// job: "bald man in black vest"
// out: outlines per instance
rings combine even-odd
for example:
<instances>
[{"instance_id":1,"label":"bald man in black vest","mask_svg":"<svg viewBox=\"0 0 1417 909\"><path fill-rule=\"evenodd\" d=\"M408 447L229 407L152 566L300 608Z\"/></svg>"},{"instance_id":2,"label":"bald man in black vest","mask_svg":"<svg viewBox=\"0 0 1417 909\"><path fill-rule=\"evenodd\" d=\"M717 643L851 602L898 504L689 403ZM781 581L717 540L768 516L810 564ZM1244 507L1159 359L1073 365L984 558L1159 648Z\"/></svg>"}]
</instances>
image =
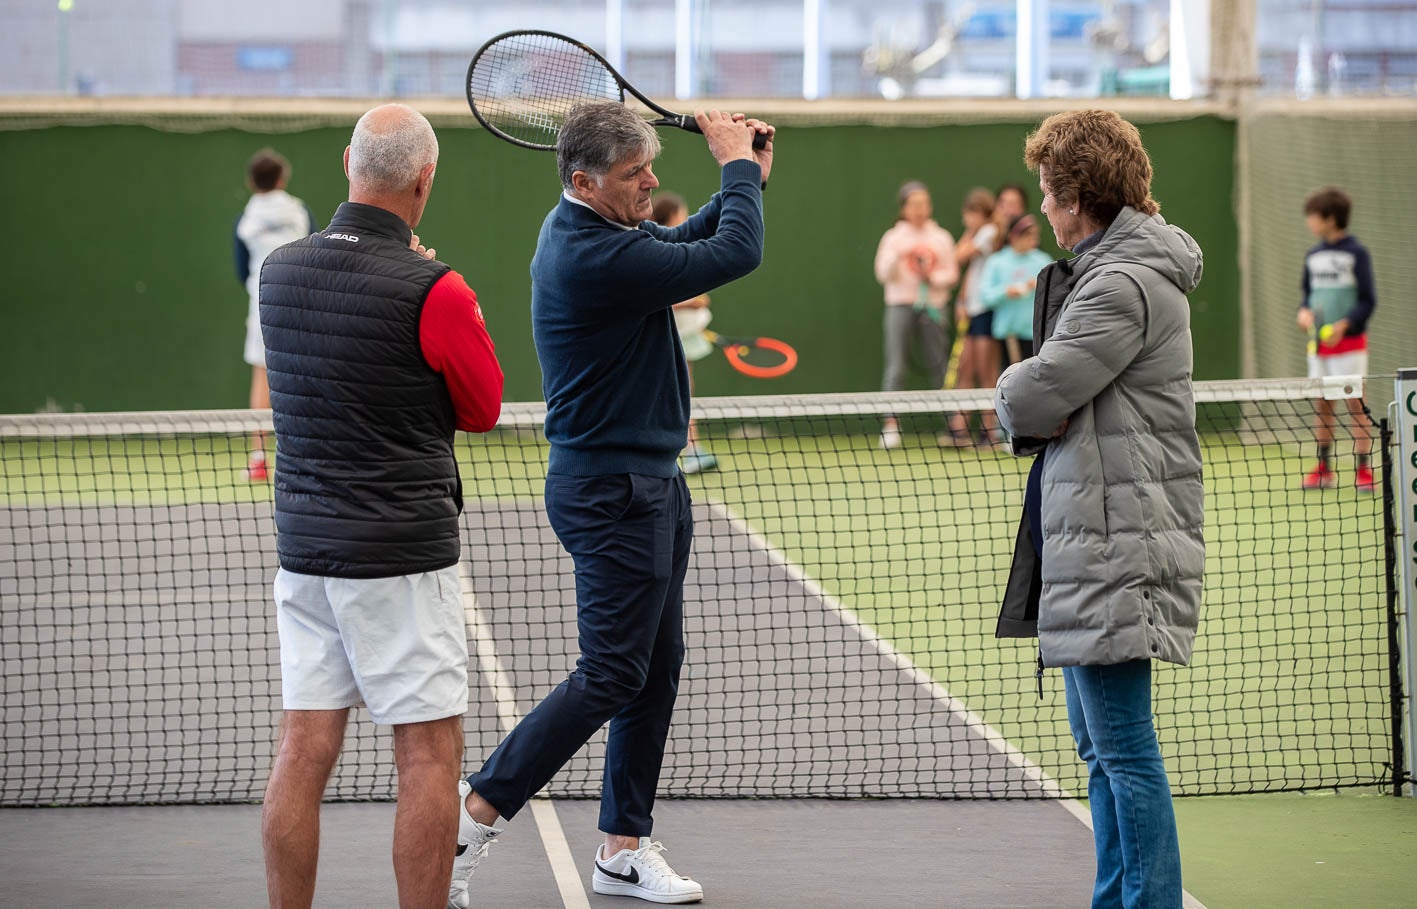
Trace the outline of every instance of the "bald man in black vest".
<instances>
[{"instance_id":1,"label":"bald man in black vest","mask_svg":"<svg viewBox=\"0 0 1417 909\"><path fill-rule=\"evenodd\" d=\"M466 630L457 572L461 486L454 450L455 430L487 432L499 416L503 377L474 292L412 234L428 201L437 165L438 143L429 122L411 108L391 103L362 116L343 157L351 191L325 230L273 251L261 269L260 311L278 450L275 499L280 567L274 586L281 651L283 714L279 747L264 800L263 835L271 907L310 907L313 897L318 852L320 799L342 746L349 708L364 703L376 723L392 725L399 786L393 853L401 908L445 906L460 818L449 789L458 776L463 748L462 717L468 706Z\"/></svg>"}]
</instances>

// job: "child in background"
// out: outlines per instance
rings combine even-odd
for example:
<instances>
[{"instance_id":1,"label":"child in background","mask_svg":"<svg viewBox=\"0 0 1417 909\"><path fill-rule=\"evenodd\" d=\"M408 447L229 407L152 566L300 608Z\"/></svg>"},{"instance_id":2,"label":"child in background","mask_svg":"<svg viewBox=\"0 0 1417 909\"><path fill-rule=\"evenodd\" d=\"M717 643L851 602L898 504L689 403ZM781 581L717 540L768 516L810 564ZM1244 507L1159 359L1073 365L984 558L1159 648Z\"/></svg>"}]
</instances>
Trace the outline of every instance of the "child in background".
<instances>
[{"instance_id":1,"label":"child in background","mask_svg":"<svg viewBox=\"0 0 1417 909\"><path fill-rule=\"evenodd\" d=\"M885 392L903 391L909 371L912 341L919 347L930 390L942 389L946 365L944 309L949 293L959 278L952 236L933 219L930 192L922 182L909 181L899 189L897 221L881 238L874 262L875 277L883 286L885 309L883 324L885 366L882 385ZM879 445L887 450L898 447L902 440L896 416L888 416L883 424Z\"/></svg>"},{"instance_id":2,"label":"child in background","mask_svg":"<svg viewBox=\"0 0 1417 909\"><path fill-rule=\"evenodd\" d=\"M967 195L962 208L963 233L955 248L957 262L964 273L955 307L956 331L963 334L952 388L992 388L1001 369L998 345L992 335L993 314L985 307L981 297L983 271L988 258L996 249L999 230L993 221L995 197L988 189L976 188ZM964 413L955 413L950 419L950 432L939 440L942 445L971 446L969 419ZM981 413L983 433L993 435L997 430L996 417L991 409Z\"/></svg>"},{"instance_id":3,"label":"child in background","mask_svg":"<svg viewBox=\"0 0 1417 909\"><path fill-rule=\"evenodd\" d=\"M1013 220L1029 211L1028 193L1022 185L1009 183L1001 185L996 192L993 218L996 229L994 252L1001 249L1006 245L1006 234L1008 226Z\"/></svg>"},{"instance_id":4,"label":"child in background","mask_svg":"<svg viewBox=\"0 0 1417 909\"><path fill-rule=\"evenodd\" d=\"M244 360L253 368L249 404L252 409L267 409L271 407L265 365L265 350L260 328L258 294L260 270L266 256L278 247L307 236L316 229L314 219L303 201L285 192L291 172L288 160L269 147L255 153L247 164L247 186L253 193L236 225L234 233L234 254L237 277L247 289L249 301ZM255 432L245 474L251 482L266 482L269 477L264 433Z\"/></svg>"},{"instance_id":5,"label":"child in background","mask_svg":"<svg viewBox=\"0 0 1417 909\"><path fill-rule=\"evenodd\" d=\"M1331 186L1312 193L1305 202L1306 227L1320 242L1305 255L1302 285L1303 295L1297 318L1298 326L1311 334L1308 358L1309 377L1366 376L1368 369L1366 327L1376 304L1371 257L1366 248L1346 232L1352 209L1350 196ZM1316 401L1317 464L1302 480L1303 489L1330 488L1337 483L1331 460L1335 419L1332 402L1322 398ZM1357 462L1354 484L1359 493L1375 493L1375 480L1370 466L1371 428L1360 397L1346 401L1353 423L1354 450Z\"/></svg>"},{"instance_id":6,"label":"child in background","mask_svg":"<svg viewBox=\"0 0 1417 909\"><path fill-rule=\"evenodd\" d=\"M674 305L673 313L689 370L691 394L693 389L692 363L709 355L712 351L712 345L702 333L711 319L708 294L704 294ZM675 227L687 220L689 212L684 199L673 192L657 192L653 200L651 220L665 227ZM688 443L681 456L681 470L687 475L710 470L717 466L716 457L702 448L698 442L696 422L692 418L688 425Z\"/></svg>"},{"instance_id":7,"label":"child in background","mask_svg":"<svg viewBox=\"0 0 1417 909\"><path fill-rule=\"evenodd\" d=\"M1039 228L1033 216L1025 214L1014 218L1008 226L1006 237L1007 246L989 258L984 267L981 294L982 301L993 313L992 335L1003 342L1010 363L1020 362L1033 354L1033 301L1037 275L1052 262L1051 258L1039 249Z\"/></svg>"}]
</instances>

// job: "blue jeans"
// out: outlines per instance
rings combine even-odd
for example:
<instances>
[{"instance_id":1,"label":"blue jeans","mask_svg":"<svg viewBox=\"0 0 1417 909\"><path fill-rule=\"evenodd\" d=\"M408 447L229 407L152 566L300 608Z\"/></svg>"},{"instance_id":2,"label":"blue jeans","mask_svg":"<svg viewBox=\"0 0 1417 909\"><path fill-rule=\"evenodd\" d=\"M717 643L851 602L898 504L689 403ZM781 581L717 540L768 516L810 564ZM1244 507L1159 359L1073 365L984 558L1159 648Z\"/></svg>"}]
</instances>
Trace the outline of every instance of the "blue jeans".
<instances>
[{"instance_id":1,"label":"blue jeans","mask_svg":"<svg viewBox=\"0 0 1417 909\"><path fill-rule=\"evenodd\" d=\"M1079 755L1088 767L1088 796L1093 824L1097 867L1092 909L1181 909L1183 896L1179 847L1169 785L1152 718L1149 660L1142 660L1114 665L1063 668L1069 722Z\"/></svg>"},{"instance_id":2,"label":"blue jeans","mask_svg":"<svg viewBox=\"0 0 1417 909\"><path fill-rule=\"evenodd\" d=\"M469 785L508 820L608 721L599 828L608 834L648 837L652 831L652 812L683 659L683 586L693 535L690 495L683 475L661 478L627 474L583 477L554 474L547 476L545 502L549 523L574 561L580 655L573 673L523 718L476 773L468 778Z\"/></svg>"}]
</instances>

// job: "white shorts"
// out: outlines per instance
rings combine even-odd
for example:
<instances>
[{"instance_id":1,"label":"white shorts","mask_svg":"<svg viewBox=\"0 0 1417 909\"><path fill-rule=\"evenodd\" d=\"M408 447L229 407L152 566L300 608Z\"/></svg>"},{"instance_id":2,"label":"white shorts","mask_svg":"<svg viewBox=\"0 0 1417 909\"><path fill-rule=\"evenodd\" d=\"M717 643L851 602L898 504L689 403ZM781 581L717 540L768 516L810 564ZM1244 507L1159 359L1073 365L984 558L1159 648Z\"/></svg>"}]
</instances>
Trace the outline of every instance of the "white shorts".
<instances>
[{"instance_id":1,"label":"white shorts","mask_svg":"<svg viewBox=\"0 0 1417 909\"><path fill-rule=\"evenodd\" d=\"M283 707L287 710L332 710L366 704L375 723L392 725L430 721L465 714L469 701L466 626L457 570L455 566L432 572L378 579L348 579L299 574L279 569L274 584L281 659Z\"/></svg>"},{"instance_id":2,"label":"white shorts","mask_svg":"<svg viewBox=\"0 0 1417 909\"><path fill-rule=\"evenodd\" d=\"M1368 374L1369 359L1367 350L1362 350L1324 356L1308 354L1308 378L1322 378L1330 376L1364 376Z\"/></svg>"},{"instance_id":3,"label":"white shorts","mask_svg":"<svg viewBox=\"0 0 1417 909\"><path fill-rule=\"evenodd\" d=\"M246 328L246 335L243 356L244 361L251 366L264 368L266 364L264 346L259 317L259 303L254 300L250 303Z\"/></svg>"}]
</instances>

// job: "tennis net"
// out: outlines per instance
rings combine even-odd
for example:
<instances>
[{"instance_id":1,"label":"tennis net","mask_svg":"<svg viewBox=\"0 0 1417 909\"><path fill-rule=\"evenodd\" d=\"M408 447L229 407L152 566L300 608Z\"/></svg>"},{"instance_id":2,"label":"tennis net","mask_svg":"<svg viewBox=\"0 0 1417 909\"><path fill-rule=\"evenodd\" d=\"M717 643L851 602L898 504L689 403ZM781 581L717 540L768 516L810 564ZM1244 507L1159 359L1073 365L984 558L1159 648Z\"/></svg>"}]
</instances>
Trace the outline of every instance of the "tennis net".
<instances>
[{"instance_id":1,"label":"tennis net","mask_svg":"<svg viewBox=\"0 0 1417 909\"><path fill-rule=\"evenodd\" d=\"M697 540L686 587L688 653L660 789L665 796L1034 798L1086 792L1068 732L1060 673L1045 672L1039 697L1034 643L992 637L1010 561L1028 463L988 444L938 445L946 414L988 410L989 393L920 393L705 399L695 402L700 443L718 465L692 476ZM207 412L0 417L0 658L4 743L0 806L257 801L264 790L279 714L278 651L270 586L276 568L270 485L245 479L248 434L265 426L268 413ZM1202 623L1192 667L1156 670L1155 713L1175 792L1185 795L1380 785L1390 780L1393 752L1383 497L1355 492L1346 419L1337 446L1338 487L1304 492L1299 479L1312 464L1315 382L1199 383L1199 421L1206 464L1208 567ZM469 770L575 663L573 571L543 516L543 404L507 404L497 431L458 439L465 498L461 571L472 665L466 736ZM390 732L355 710L330 799L391 799L397 790ZM602 732L549 785L555 797L598 795ZM881 448L881 414L900 415L903 444Z\"/></svg>"}]
</instances>

